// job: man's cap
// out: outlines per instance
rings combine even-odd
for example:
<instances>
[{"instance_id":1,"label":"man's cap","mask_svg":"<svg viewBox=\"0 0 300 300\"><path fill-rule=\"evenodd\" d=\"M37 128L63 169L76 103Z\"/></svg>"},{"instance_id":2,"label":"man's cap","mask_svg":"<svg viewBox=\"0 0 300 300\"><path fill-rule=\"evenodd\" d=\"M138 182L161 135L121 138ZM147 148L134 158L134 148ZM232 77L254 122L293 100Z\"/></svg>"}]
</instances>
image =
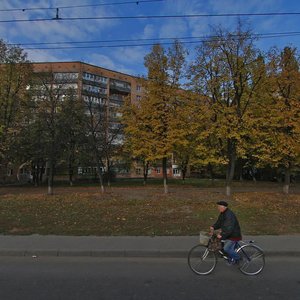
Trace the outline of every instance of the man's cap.
<instances>
[{"instance_id":1,"label":"man's cap","mask_svg":"<svg viewBox=\"0 0 300 300\"><path fill-rule=\"evenodd\" d=\"M218 201L217 204L223 206L228 207L228 203L227 202L222 200L223 201Z\"/></svg>"}]
</instances>

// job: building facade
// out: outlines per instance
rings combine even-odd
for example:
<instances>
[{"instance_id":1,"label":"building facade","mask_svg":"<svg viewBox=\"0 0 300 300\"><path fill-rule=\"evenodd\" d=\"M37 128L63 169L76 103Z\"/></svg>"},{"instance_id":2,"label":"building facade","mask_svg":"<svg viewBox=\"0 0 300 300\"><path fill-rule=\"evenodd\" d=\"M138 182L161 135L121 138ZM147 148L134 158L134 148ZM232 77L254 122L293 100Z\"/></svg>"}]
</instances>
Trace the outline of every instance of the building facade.
<instances>
[{"instance_id":1,"label":"building facade","mask_svg":"<svg viewBox=\"0 0 300 300\"><path fill-rule=\"evenodd\" d=\"M120 107L124 102L125 97L129 96L130 94L132 102L138 100L142 94L142 88L138 83L138 78L130 75L110 70L96 66L80 62L45 62L41 63L33 63L33 68L35 73L53 73L57 83L60 81L66 83L68 83L70 87L77 89L79 97L86 101L92 100L93 102L106 103L108 107L114 108L115 107Z\"/></svg>"},{"instance_id":2,"label":"building facade","mask_svg":"<svg viewBox=\"0 0 300 300\"><path fill-rule=\"evenodd\" d=\"M81 62L42 62L38 63L32 63L33 67L34 73L39 74L47 73L52 74L56 84L62 83L65 88L71 88L75 90L79 99L81 99L86 103L93 103L96 105L103 105L107 111L106 112L111 128L117 128L119 124L120 113L118 109L123 105L126 97L130 97L131 101L138 102L141 98L143 94L143 88L139 82L138 78L127 74L115 71ZM136 161L129 167L121 167L122 163L114 169L116 177L143 177L143 171L141 166ZM78 169L78 176L80 177L96 175L96 167L91 166L80 166ZM148 170L149 177L162 177L162 167L156 164ZM169 177L179 178L181 174L179 167L171 164L167 171ZM122 143L123 139L121 132L119 136L114 143Z\"/></svg>"}]
</instances>

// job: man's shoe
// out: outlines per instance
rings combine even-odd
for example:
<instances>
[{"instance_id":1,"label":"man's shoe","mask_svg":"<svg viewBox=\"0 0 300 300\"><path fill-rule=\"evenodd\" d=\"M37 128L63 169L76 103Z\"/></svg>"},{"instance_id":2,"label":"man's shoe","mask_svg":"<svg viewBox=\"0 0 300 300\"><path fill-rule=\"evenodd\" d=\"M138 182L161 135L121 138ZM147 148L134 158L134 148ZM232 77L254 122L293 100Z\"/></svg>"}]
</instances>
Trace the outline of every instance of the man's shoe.
<instances>
[{"instance_id":1,"label":"man's shoe","mask_svg":"<svg viewBox=\"0 0 300 300\"><path fill-rule=\"evenodd\" d=\"M239 261L232 258L230 258L227 260L227 264L230 266L239 264Z\"/></svg>"}]
</instances>

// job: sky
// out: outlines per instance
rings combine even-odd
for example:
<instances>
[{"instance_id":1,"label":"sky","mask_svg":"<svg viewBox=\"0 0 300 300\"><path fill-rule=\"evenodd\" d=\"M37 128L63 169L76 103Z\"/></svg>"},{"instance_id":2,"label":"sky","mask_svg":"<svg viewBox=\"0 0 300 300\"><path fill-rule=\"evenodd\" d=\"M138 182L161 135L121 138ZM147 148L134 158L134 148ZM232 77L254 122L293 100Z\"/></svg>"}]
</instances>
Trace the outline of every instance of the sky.
<instances>
[{"instance_id":1,"label":"sky","mask_svg":"<svg viewBox=\"0 0 300 300\"><path fill-rule=\"evenodd\" d=\"M256 34L262 34L262 38L256 42L256 46L264 52L275 46L281 49L286 46L300 47L300 31L299 27L300 11L300 0L142 0L138 1L120 0L0 0L0 37L6 44L18 44L28 55L28 59L35 62L58 61L80 61L113 70L136 76L145 75L144 58L150 51L153 44L159 42L167 49L175 38L181 40L190 53L187 60L192 60L195 47L206 37L210 35L212 26L221 26L228 30L235 30L238 17Z\"/></svg>"}]
</instances>

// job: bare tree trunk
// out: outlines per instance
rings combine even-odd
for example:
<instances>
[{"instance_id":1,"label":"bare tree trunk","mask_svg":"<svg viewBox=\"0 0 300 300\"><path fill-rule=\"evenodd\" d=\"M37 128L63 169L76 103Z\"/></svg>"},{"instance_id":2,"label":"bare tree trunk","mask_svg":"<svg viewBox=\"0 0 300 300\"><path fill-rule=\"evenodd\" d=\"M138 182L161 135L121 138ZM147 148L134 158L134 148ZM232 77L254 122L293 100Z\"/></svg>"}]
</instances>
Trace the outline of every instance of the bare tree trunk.
<instances>
[{"instance_id":1,"label":"bare tree trunk","mask_svg":"<svg viewBox=\"0 0 300 300\"><path fill-rule=\"evenodd\" d=\"M210 162L207 167L208 169L209 174L212 186L213 184L214 186L214 171L213 166Z\"/></svg>"},{"instance_id":2,"label":"bare tree trunk","mask_svg":"<svg viewBox=\"0 0 300 300\"><path fill-rule=\"evenodd\" d=\"M99 180L101 191L101 193L104 193L105 189L104 191L103 178L103 174L100 163L100 161L103 166L103 162L101 158L101 157L97 148L97 145L95 136L93 133L93 145L94 157L96 164Z\"/></svg>"},{"instance_id":3,"label":"bare tree trunk","mask_svg":"<svg viewBox=\"0 0 300 300\"><path fill-rule=\"evenodd\" d=\"M163 159L163 175L164 189L164 193L167 194L168 192L167 177L167 159L165 156Z\"/></svg>"},{"instance_id":4,"label":"bare tree trunk","mask_svg":"<svg viewBox=\"0 0 300 300\"><path fill-rule=\"evenodd\" d=\"M111 185L111 181L110 174L111 176L110 171L110 161L108 156L106 159L106 168L107 172L106 170L107 178L107 185L110 189Z\"/></svg>"},{"instance_id":5,"label":"bare tree trunk","mask_svg":"<svg viewBox=\"0 0 300 300\"><path fill-rule=\"evenodd\" d=\"M71 142L71 145L68 159L69 161L69 182L70 186L73 186L73 182L74 168L75 156L74 151L75 153L74 143Z\"/></svg>"},{"instance_id":6,"label":"bare tree trunk","mask_svg":"<svg viewBox=\"0 0 300 300\"><path fill-rule=\"evenodd\" d=\"M8 163L4 162L2 165L2 172L1 176L2 174L2 179L3 183L5 183L7 178L7 174L8 170L7 171L8 167Z\"/></svg>"},{"instance_id":7,"label":"bare tree trunk","mask_svg":"<svg viewBox=\"0 0 300 300\"><path fill-rule=\"evenodd\" d=\"M51 159L49 166L48 183L48 195L53 195L53 185L54 173L54 169L53 162Z\"/></svg>"},{"instance_id":8,"label":"bare tree trunk","mask_svg":"<svg viewBox=\"0 0 300 300\"><path fill-rule=\"evenodd\" d=\"M100 165L98 161L97 164L97 168L99 179L100 187L101 189L101 193L105 193L104 192L103 177L102 170Z\"/></svg>"},{"instance_id":9,"label":"bare tree trunk","mask_svg":"<svg viewBox=\"0 0 300 300\"><path fill-rule=\"evenodd\" d=\"M39 175L40 177L39 170L40 172L39 167L39 162L37 159L36 163L34 160L31 164L31 166L33 181L34 185L36 188L39 184Z\"/></svg>"},{"instance_id":10,"label":"bare tree trunk","mask_svg":"<svg viewBox=\"0 0 300 300\"><path fill-rule=\"evenodd\" d=\"M183 167L182 170L182 180L184 184L185 182L185 180L187 171L187 167Z\"/></svg>"},{"instance_id":11,"label":"bare tree trunk","mask_svg":"<svg viewBox=\"0 0 300 300\"><path fill-rule=\"evenodd\" d=\"M51 133L51 145L49 161L49 167L48 184L48 195L53 195L53 188L54 174L55 156L55 135L53 131Z\"/></svg>"},{"instance_id":12,"label":"bare tree trunk","mask_svg":"<svg viewBox=\"0 0 300 300\"><path fill-rule=\"evenodd\" d=\"M45 164L43 161L41 169L39 172L39 183L42 183L43 181L43 176L45 172Z\"/></svg>"},{"instance_id":13,"label":"bare tree trunk","mask_svg":"<svg viewBox=\"0 0 300 300\"><path fill-rule=\"evenodd\" d=\"M147 162L144 162L143 175L143 184L146 185L148 176L149 164L148 160Z\"/></svg>"},{"instance_id":14,"label":"bare tree trunk","mask_svg":"<svg viewBox=\"0 0 300 300\"><path fill-rule=\"evenodd\" d=\"M290 173L291 175L290 169L290 165L289 163L288 167L285 168L285 175L284 182L283 191L286 195L287 194L289 193L290 181Z\"/></svg>"},{"instance_id":15,"label":"bare tree trunk","mask_svg":"<svg viewBox=\"0 0 300 300\"><path fill-rule=\"evenodd\" d=\"M72 188L73 184L73 169L69 168L69 184Z\"/></svg>"},{"instance_id":16,"label":"bare tree trunk","mask_svg":"<svg viewBox=\"0 0 300 300\"><path fill-rule=\"evenodd\" d=\"M69 182L70 186L73 186L73 168L72 159L73 158L69 157Z\"/></svg>"},{"instance_id":17,"label":"bare tree trunk","mask_svg":"<svg viewBox=\"0 0 300 300\"><path fill-rule=\"evenodd\" d=\"M231 185L234 175L236 159L235 151L234 147L235 146L231 144L233 143L229 143L228 150L229 148L228 154L229 152L229 161L227 166L226 177L226 196L230 196L231 194Z\"/></svg>"},{"instance_id":18,"label":"bare tree trunk","mask_svg":"<svg viewBox=\"0 0 300 300\"><path fill-rule=\"evenodd\" d=\"M189 157L188 157L184 160L183 161L181 167L182 175L182 179L184 183L185 181L185 180L187 172L189 160Z\"/></svg>"}]
</instances>

